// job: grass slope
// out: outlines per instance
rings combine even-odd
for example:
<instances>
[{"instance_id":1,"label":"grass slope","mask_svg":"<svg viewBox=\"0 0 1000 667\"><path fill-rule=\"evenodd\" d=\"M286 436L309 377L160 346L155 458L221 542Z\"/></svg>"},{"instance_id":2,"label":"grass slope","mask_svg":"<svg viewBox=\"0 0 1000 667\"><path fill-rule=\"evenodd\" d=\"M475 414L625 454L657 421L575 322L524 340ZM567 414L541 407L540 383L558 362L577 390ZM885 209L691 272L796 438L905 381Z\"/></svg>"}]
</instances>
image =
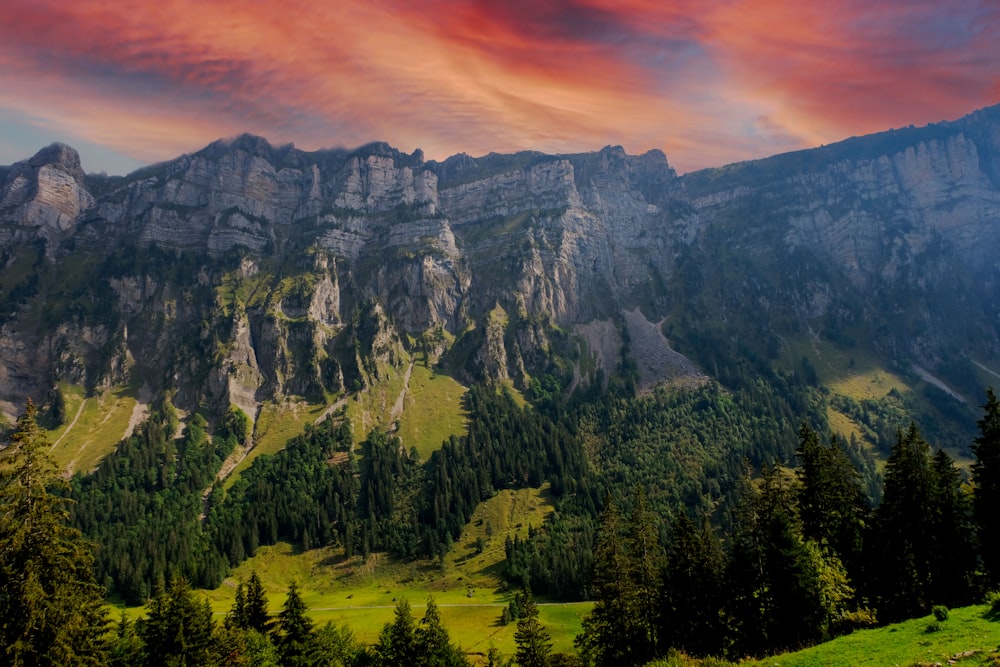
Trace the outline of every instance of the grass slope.
<instances>
[{"instance_id":1,"label":"grass slope","mask_svg":"<svg viewBox=\"0 0 1000 667\"><path fill-rule=\"evenodd\" d=\"M138 403L131 388L120 386L87 398L84 388L62 383L59 388L63 396L65 411L65 422L57 428L46 433L51 446L50 453L59 467L71 474L78 471L88 472L95 468L103 457L112 452L128 430Z\"/></svg>"},{"instance_id":2,"label":"grass slope","mask_svg":"<svg viewBox=\"0 0 1000 667\"><path fill-rule=\"evenodd\" d=\"M383 625L391 621L397 600L407 598L419 619L429 596L433 596L452 639L472 655L485 654L492 645L507 655L513 655L515 624L500 626L498 617L514 595L501 582L496 569L504 557L503 545L508 536L526 535L530 525L539 526L553 510L546 488L502 492L479 506L443 564L435 561L398 562L382 554L374 554L365 561L358 557L346 561L339 550L325 548L303 552L286 543L260 549L255 557L240 565L219 589L206 592L214 611L221 616L232 607L237 582L248 578L255 569L263 580L273 614L277 612L284 601L289 584L296 581L313 618L320 623L348 624L361 642L374 643ZM550 604L541 599L540 618L552 635L555 651L572 651L573 637L580 632L582 619L591 608L592 603ZM477 539L483 539L484 550L477 555Z\"/></svg>"},{"instance_id":3,"label":"grass slope","mask_svg":"<svg viewBox=\"0 0 1000 667\"><path fill-rule=\"evenodd\" d=\"M406 447L416 447L422 460L427 460L432 452L439 448L442 442L450 436L463 434L467 426L467 417L462 406L462 399L467 389L449 376L436 374L424 365L418 363L413 366L408 389L405 396L402 415L399 420L399 429L397 433Z\"/></svg>"},{"instance_id":4,"label":"grass slope","mask_svg":"<svg viewBox=\"0 0 1000 667\"><path fill-rule=\"evenodd\" d=\"M984 665L1000 665L1000 614L987 605L982 605L951 610L948 619L938 624L940 629L936 631L927 631L935 621L933 615L878 629L860 631L802 651L775 656L764 660L741 663L761 667L802 667L848 665L856 667L894 665L904 666L913 665L957 664L963 666Z\"/></svg>"}]
</instances>

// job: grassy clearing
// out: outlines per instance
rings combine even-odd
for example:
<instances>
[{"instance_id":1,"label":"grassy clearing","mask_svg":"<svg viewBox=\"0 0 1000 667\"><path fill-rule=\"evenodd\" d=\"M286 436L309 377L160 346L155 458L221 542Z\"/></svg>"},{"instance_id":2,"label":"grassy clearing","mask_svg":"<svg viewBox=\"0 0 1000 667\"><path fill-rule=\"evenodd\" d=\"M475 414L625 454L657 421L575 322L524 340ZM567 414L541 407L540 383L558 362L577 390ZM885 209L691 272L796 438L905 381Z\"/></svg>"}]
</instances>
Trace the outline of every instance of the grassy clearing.
<instances>
[{"instance_id":1,"label":"grassy clearing","mask_svg":"<svg viewBox=\"0 0 1000 667\"><path fill-rule=\"evenodd\" d=\"M406 357L399 367L387 366L379 367L384 379L365 390L354 395L347 405L347 413L353 425L355 441L362 442L371 430L377 426L385 428L389 426L388 422L392 409L405 387L405 373L410 361ZM414 363L414 373L417 367Z\"/></svg>"},{"instance_id":2,"label":"grassy clearing","mask_svg":"<svg viewBox=\"0 0 1000 667\"><path fill-rule=\"evenodd\" d=\"M951 610L948 619L939 624L940 630L927 632L935 617L929 616L878 629L859 631L836 640L801 651L743 664L765 667L801 667L821 665L851 665L857 667L891 665L922 665L947 664L954 658L956 664L965 666L997 664L1000 660L997 652L1000 641L1000 614L991 613L989 606L982 605ZM957 656L968 651L976 651L973 655L962 658Z\"/></svg>"},{"instance_id":3,"label":"grassy clearing","mask_svg":"<svg viewBox=\"0 0 1000 667\"><path fill-rule=\"evenodd\" d=\"M247 470L258 456L266 454L275 454L284 448L289 440L302 433L307 424L312 424L323 412L327 406L322 404L312 404L304 402L286 401L281 403L270 402L262 404L254 429L255 445L241 462L235 466L232 472L227 478L224 486L228 489L238 480L243 471Z\"/></svg>"},{"instance_id":4,"label":"grassy clearing","mask_svg":"<svg viewBox=\"0 0 1000 667\"><path fill-rule=\"evenodd\" d=\"M497 622L512 596L497 575L497 566L504 557L503 547L506 536L526 535L529 525L540 525L553 510L546 488L502 492L479 506L442 566L436 561L398 562L382 554L372 554L366 562L359 557L345 559L339 549L324 548L303 552L285 543L260 549L255 557L240 565L220 588L206 593L214 612L221 615L232 607L237 582L248 578L255 569L264 583L272 612L278 612L291 582L297 583L312 616L318 623L348 624L361 642L375 642L383 625L391 621L396 603L406 597L419 618L429 596L433 595L452 638L472 654L485 654L492 645L510 656L514 651L514 624L502 626ZM571 651L573 637L580 632L582 620L593 604L547 604L543 599L539 615L551 632L556 651ZM478 538L484 541L483 553L476 553Z\"/></svg>"},{"instance_id":5,"label":"grassy clearing","mask_svg":"<svg viewBox=\"0 0 1000 667\"><path fill-rule=\"evenodd\" d=\"M87 472L95 468L103 457L112 452L126 433L137 401L130 387L114 388L92 397L87 397L84 388L67 384L60 384L59 389L63 396L65 411L65 422L57 429L47 432L48 441L53 444L50 451L58 466L71 473L79 471Z\"/></svg>"},{"instance_id":6,"label":"grassy clearing","mask_svg":"<svg viewBox=\"0 0 1000 667\"><path fill-rule=\"evenodd\" d=\"M449 376L434 374L432 370L422 365L414 364L397 433L407 448L416 447L422 459L426 460L449 436L464 434L467 426L467 417L462 406L462 398L468 390Z\"/></svg>"}]
</instances>

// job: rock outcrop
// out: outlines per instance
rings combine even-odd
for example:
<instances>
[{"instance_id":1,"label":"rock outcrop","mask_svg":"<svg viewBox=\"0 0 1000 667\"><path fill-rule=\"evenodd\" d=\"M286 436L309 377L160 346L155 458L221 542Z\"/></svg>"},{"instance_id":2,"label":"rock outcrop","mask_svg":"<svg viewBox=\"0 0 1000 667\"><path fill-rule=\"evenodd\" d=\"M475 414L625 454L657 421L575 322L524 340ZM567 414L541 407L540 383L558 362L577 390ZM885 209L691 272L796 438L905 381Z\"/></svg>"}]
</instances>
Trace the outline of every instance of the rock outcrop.
<instances>
[{"instance_id":1,"label":"rock outcrop","mask_svg":"<svg viewBox=\"0 0 1000 667\"><path fill-rule=\"evenodd\" d=\"M823 336L848 343L864 335L888 356L912 358L929 369L958 354L1000 355L996 289L1000 279L1000 108L993 107L951 123L898 130L812 150L678 176L659 150L633 157L613 146L591 154L458 156L434 163L378 143L349 150L306 152L245 135L120 178L85 176L75 150L56 144L0 172L0 254L9 272L0 277L0 401L41 393L54 377L92 384L139 373L177 391L178 401L234 403L251 416L260 400L290 394L313 395L365 386L409 344L433 347L458 375L527 382L534 373L565 373L565 363L589 346L594 364L611 374L619 362L598 339L641 339L652 358L637 361L643 386L677 375L698 376L702 371L672 348L696 354L706 331L768 357L791 335ZM43 242L46 255L32 260L36 277L22 282L30 246ZM60 268L69 264L88 288L69 289ZM74 303L41 315L34 298Z\"/></svg>"}]
</instances>

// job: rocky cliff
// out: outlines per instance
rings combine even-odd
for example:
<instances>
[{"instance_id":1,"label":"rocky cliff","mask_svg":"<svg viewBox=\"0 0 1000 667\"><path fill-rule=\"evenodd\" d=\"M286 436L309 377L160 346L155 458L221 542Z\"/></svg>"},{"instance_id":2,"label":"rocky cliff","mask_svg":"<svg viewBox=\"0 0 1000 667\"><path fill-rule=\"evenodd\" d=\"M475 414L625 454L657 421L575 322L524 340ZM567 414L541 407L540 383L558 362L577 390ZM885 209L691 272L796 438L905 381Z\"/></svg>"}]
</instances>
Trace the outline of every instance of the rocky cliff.
<instances>
[{"instance_id":1,"label":"rocky cliff","mask_svg":"<svg viewBox=\"0 0 1000 667\"><path fill-rule=\"evenodd\" d=\"M419 345L433 347L445 370L463 379L511 378L521 385L542 374L583 383L620 368L622 348L637 362L641 386L678 378L697 378L731 348L765 363L779 363L790 338L869 346L894 363L914 363L946 373L1000 355L997 246L1000 241L1000 107L948 123L899 130L787 155L678 176L658 150L634 157L612 146L592 154L455 156L438 163L379 144L348 150L306 152L245 135L120 178L85 176L74 150L57 144L0 172L0 404L9 415L27 394L43 399L58 379L94 387L133 381L173 394L180 405L237 404L250 414L260 401L291 394L319 399L374 382L384 364L398 364L402 350Z\"/></svg>"}]
</instances>

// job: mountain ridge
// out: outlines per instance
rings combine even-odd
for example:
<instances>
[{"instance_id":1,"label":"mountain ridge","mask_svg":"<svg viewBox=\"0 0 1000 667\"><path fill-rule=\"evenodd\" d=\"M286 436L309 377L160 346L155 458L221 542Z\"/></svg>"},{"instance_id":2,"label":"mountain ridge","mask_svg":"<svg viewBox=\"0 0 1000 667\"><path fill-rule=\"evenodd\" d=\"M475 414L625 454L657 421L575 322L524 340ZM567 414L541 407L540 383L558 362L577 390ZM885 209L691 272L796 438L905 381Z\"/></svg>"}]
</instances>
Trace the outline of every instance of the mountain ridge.
<instances>
[{"instance_id":1,"label":"mountain ridge","mask_svg":"<svg viewBox=\"0 0 1000 667\"><path fill-rule=\"evenodd\" d=\"M991 251L1000 240L1000 106L948 122L849 139L832 145L678 176L660 150L633 156L611 145L593 153L550 155L533 152L425 161L421 151L405 154L384 143L308 152L248 135L217 141L196 152L119 177L86 176L73 149L55 145L0 171L0 243L5 320L0 325L0 402L9 416L28 394L42 401L59 380L94 388L138 380L175 392L184 406L238 404L242 407L283 396L344 392L371 382L380 360L399 359L402 350L430 343L445 370L466 382L508 379L525 388L533 378L552 374L564 387L587 381L584 366L614 374L627 355L585 363L587 331L598 331L620 350L631 338L656 341L653 355L691 359L670 367L709 368L745 355L758 367L789 365L789 339L828 340L844 346L867 346L899 368L914 363L940 374L961 394L974 395L968 368L1000 356L995 294L1000 271ZM73 287L60 281L65 265L86 264ZM64 315L42 312L32 299L61 304ZM642 387L673 379L652 371L641 378ZM143 256L152 266L140 267L115 252ZM166 268L183 255L189 276ZM189 359L193 340L212 358ZM654 324L660 338L642 334Z\"/></svg>"}]
</instances>

